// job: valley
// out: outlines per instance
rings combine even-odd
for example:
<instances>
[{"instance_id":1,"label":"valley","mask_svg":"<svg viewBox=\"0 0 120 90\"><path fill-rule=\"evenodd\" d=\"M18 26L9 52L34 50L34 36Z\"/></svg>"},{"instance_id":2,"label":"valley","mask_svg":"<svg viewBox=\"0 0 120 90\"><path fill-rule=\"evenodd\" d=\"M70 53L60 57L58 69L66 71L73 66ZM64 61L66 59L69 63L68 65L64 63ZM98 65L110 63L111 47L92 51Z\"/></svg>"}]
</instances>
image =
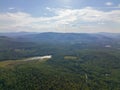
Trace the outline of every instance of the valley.
<instances>
[{"instance_id":1,"label":"valley","mask_svg":"<svg viewBox=\"0 0 120 90\"><path fill-rule=\"evenodd\" d=\"M0 90L51 90L104 90L119 90L120 88L120 54L120 50L117 48L120 48L119 38L118 35L114 35L114 37L111 37L111 34L104 35L98 34L72 34L72 32L69 37L69 35L70 34L52 33L40 33L36 34L15 36L10 35L0 36L0 86Z\"/></svg>"}]
</instances>

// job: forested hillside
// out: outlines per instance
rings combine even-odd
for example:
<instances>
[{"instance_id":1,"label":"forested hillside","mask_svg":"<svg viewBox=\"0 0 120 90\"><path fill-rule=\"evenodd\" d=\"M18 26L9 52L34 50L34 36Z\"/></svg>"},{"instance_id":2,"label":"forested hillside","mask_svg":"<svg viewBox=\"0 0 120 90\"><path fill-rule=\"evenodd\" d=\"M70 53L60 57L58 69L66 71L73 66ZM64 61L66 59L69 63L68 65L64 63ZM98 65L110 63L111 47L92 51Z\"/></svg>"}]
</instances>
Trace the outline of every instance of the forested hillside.
<instances>
[{"instance_id":1,"label":"forested hillside","mask_svg":"<svg viewBox=\"0 0 120 90\"><path fill-rule=\"evenodd\" d=\"M5 35L1 34L0 39L0 90L120 90L120 43L119 34L110 34L106 33L88 34L75 34L69 33L71 34L55 33L39 33L41 34L29 33L31 34L17 35L19 36L9 34ZM50 54L53 58L45 59L34 59L32 60L29 58L41 56L45 56Z\"/></svg>"}]
</instances>

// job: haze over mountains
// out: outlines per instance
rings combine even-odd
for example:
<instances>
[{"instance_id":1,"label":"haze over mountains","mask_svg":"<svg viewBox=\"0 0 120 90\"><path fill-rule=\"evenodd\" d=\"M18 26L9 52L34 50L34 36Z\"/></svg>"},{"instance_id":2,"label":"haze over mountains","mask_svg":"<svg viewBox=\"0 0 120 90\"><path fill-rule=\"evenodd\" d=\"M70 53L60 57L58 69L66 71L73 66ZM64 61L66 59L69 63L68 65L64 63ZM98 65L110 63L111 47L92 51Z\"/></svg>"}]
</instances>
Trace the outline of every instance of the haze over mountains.
<instances>
[{"instance_id":1,"label":"haze over mountains","mask_svg":"<svg viewBox=\"0 0 120 90\"><path fill-rule=\"evenodd\" d=\"M38 55L39 57L39 54L44 55L43 53L36 53L40 50L46 51L45 52L45 54L53 54L55 50L60 51L73 48L74 50L81 49L88 49L92 48L101 49L101 48L110 50L114 49L119 50L120 46L120 34L106 33L96 33L92 34L88 33L54 33L50 32L46 33L33 33L22 32L18 33L4 33L0 34L0 42L1 50L9 50L17 55L21 57L21 54L25 56L33 55L31 56ZM22 49L25 53L20 53L19 50L22 52ZM6 56L2 57L5 59L6 58L7 60L7 57ZM62 46L63 48L60 49L58 48ZM1 52L1 54L5 53L6 52ZM33 52L31 51L33 48ZM30 53L27 54L27 52L28 52ZM18 53L17 51L18 49ZM33 54L30 54L31 53Z\"/></svg>"},{"instance_id":2,"label":"haze over mountains","mask_svg":"<svg viewBox=\"0 0 120 90\"><path fill-rule=\"evenodd\" d=\"M13 41L22 42L27 42L42 43L50 43L54 44L61 43L68 43L72 44L73 42L73 44L77 43L81 44L79 43L93 43L104 44L102 45L107 44L118 44L120 41L120 34L118 33L54 33L50 32L44 33L31 33L25 32L21 32L19 33L0 33L1 40L4 39L9 41L9 40Z\"/></svg>"},{"instance_id":3,"label":"haze over mountains","mask_svg":"<svg viewBox=\"0 0 120 90\"><path fill-rule=\"evenodd\" d=\"M80 41L80 40L84 39L88 40L86 39L92 39L90 40L95 39L104 39L102 38L107 39L107 38L110 39L119 39L120 33L59 33L49 32L43 33L39 33L35 32L37 33L33 32L34 33L30 32L18 32L14 33L12 32L10 33L0 33L0 36L4 36L9 37L18 38L29 39L27 40L32 39L30 40L35 39L32 41L37 40L43 40L44 42L44 38L46 41L47 39L50 40L64 40L62 41L67 40L75 40L76 42L76 40Z\"/></svg>"}]
</instances>

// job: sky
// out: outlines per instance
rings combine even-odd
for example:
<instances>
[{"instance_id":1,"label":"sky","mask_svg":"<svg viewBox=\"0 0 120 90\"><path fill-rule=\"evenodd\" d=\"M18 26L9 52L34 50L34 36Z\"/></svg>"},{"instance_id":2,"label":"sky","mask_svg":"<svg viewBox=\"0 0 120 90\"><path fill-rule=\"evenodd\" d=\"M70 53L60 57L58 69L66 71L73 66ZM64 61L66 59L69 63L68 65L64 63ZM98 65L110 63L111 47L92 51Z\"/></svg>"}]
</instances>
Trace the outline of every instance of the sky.
<instances>
[{"instance_id":1,"label":"sky","mask_svg":"<svg viewBox=\"0 0 120 90\"><path fill-rule=\"evenodd\" d=\"M73 32L78 33L90 33L103 32L120 33L120 0L0 0L0 32L60 32L69 33Z\"/></svg>"}]
</instances>

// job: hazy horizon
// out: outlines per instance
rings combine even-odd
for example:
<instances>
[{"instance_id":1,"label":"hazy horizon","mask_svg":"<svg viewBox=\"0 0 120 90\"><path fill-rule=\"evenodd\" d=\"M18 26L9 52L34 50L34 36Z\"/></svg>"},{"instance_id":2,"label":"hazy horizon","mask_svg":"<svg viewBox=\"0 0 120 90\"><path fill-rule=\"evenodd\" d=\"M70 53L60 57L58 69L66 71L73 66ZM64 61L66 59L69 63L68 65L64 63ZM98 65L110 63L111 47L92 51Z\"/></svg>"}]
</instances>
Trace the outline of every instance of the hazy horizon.
<instances>
[{"instance_id":1,"label":"hazy horizon","mask_svg":"<svg viewBox=\"0 0 120 90\"><path fill-rule=\"evenodd\" d=\"M64 33L62 34L66 33L64 34L74 33L72 34L76 33L74 34L80 34L84 33L89 34L95 34L99 33L97 34L101 33L105 33L108 34L106 33L115 34L120 34L120 32L116 33L118 32L51 32L53 31L49 32L34 32L22 31L19 31L15 32L0 32L0 34L5 33L5 34L10 33L14 33L12 34L17 33L37 33L35 34L40 33Z\"/></svg>"}]
</instances>

